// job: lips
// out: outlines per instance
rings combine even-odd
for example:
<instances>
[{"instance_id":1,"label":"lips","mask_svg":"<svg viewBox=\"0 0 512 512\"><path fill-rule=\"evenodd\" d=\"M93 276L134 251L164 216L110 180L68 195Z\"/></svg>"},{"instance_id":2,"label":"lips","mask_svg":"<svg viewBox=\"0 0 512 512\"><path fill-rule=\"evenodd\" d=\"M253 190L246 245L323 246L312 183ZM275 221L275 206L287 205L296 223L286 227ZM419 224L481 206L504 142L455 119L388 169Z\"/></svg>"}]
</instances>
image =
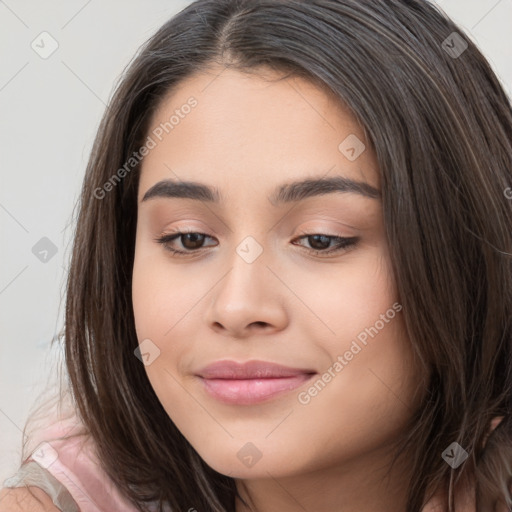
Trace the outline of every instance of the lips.
<instances>
[{"instance_id":1,"label":"lips","mask_svg":"<svg viewBox=\"0 0 512 512\"><path fill-rule=\"evenodd\" d=\"M294 368L263 361L249 361L245 363L240 363L225 360L216 362L205 367L196 374L201 380L205 391L214 398L226 403L242 405L247 405L265 401L297 388L317 374L314 370L306 368Z\"/></svg>"}]
</instances>

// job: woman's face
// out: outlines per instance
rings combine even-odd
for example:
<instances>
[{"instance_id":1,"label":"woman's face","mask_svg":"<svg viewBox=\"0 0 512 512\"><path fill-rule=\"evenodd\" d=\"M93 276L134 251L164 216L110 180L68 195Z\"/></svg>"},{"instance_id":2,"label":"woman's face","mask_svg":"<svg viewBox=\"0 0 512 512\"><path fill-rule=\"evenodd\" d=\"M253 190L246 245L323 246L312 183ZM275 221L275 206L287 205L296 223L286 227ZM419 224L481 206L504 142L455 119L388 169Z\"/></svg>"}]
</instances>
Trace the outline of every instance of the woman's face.
<instances>
[{"instance_id":1,"label":"woman's face","mask_svg":"<svg viewBox=\"0 0 512 512\"><path fill-rule=\"evenodd\" d=\"M376 462L402 431L420 397L415 395L419 379L405 331L385 236L377 161L361 128L351 114L324 92L303 79L265 80L273 74L255 76L221 69L193 76L174 89L152 118L138 192L138 215L133 282L133 303L137 334L148 378L167 414L208 465L223 474L244 479L291 476L334 467L348 468L356 461ZM197 233L161 243L156 239L178 231ZM261 364L234 367L224 362L246 363L257 361ZM204 368L220 361L210 372ZM188 253L175 255L169 248Z\"/></svg>"}]
</instances>

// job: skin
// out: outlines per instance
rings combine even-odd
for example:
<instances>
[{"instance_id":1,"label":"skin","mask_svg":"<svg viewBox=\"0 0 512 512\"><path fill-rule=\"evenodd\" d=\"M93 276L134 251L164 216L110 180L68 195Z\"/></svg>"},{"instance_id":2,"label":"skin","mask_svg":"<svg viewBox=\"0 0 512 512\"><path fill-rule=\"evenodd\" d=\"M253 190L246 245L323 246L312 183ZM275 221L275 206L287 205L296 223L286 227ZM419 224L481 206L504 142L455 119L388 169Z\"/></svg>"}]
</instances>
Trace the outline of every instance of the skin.
<instances>
[{"instance_id":1,"label":"skin","mask_svg":"<svg viewBox=\"0 0 512 512\"><path fill-rule=\"evenodd\" d=\"M255 406L222 404L206 393L195 371L222 358L240 362L257 359L294 367L311 368L321 375L348 350L357 335L377 322L398 300L383 222L381 201L353 193L324 194L291 204L273 206L266 199L277 186L293 180L342 175L380 188L378 163L362 128L348 110L327 93L301 78L280 79L272 70L260 70L256 76L221 68L195 74L173 89L154 114L148 135L193 96L198 104L144 157L138 193L138 216L133 281L133 304L138 340L150 339L161 353L145 368L152 387L171 419L208 465L221 473L235 478L243 497L251 496L258 512L308 510L318 512L404 512L408 463L397 464L385 479L395 444L421 399L421 379L404 326L403 313L397 313L308 404L300 404L297 394L311 387L311 383ZM218 205L186 198L141 199L154 184L163 179L191 180L217 187L226 200ZM179 228L209 235L193 255L175 257L154 239ZM356 246L328 255L315 255L309 250L320 247L303 233L360 238ZM254 262L248 263L235 251L242 240L251 235L264 251ZM367 146L357 159L351 162L337 147L351 133ZM261 459L248 468L236 454L249 441L261 452ZM182 237L169 245L185 251L194 245ZM237 512L247 511L237 502Z\"/></svg>"},{"instance_id":2,"label":"skin","mask_svg":"<svg viewBox=\"0 0 512 512\"><path fill-rule=\"evenodd\" d=\"M0 493L0 512L59 512L59 510L54 504L52 500L43 490L36 486L29 486L29 489L24 487L14 488L4 488Z\"/></svg>"}]
</instances>

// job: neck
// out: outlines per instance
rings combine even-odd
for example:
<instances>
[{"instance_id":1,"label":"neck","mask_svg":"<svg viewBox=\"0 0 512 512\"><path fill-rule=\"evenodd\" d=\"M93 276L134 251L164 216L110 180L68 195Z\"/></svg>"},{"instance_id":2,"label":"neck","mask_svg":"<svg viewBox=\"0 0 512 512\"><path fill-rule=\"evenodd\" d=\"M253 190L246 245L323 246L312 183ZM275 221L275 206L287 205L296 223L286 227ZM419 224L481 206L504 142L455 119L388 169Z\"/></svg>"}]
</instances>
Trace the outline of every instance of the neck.
<instances>
[{"instance_id":1,"label":"neck","mask_svg":"<svg viewBox=\"0 0 512 512\"><path fill-rule=\"evenodd\" d=\"M347 461L334 467L320 469L306 474L281 476L277 477L267 472L268 478L245 480L237 480L237 487L241 496L252 508L246 507L237 499L235 512L273 512L277 509L281 512L313 511L318 512L406 512L406 493L409 480L406 476L411 474L410 469L404 462L404 458L397 460L392 469L389 469L393 454L376 453L375 451L355 460Z\"/></svg>"}]
</instances>

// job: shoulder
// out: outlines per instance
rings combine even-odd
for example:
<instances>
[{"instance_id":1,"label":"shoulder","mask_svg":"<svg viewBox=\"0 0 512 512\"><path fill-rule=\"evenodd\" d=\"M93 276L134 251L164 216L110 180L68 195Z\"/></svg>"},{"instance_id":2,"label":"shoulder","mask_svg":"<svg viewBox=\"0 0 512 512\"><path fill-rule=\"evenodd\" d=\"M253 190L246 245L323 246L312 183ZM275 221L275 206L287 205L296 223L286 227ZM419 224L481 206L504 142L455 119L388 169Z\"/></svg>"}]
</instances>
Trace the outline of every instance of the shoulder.
<instances>
[{"instance_id":1,"label":"shoulder","mask_svg":"<svg viewBox=\"0 0 512 512\"><path fill-rule=\"evenodd\" d=\"M0 512L61 512L54 504L51 498L41 489L35 486L27 486L29 487L5 488L0 491Z\"/></svg>"}]
</instances>

